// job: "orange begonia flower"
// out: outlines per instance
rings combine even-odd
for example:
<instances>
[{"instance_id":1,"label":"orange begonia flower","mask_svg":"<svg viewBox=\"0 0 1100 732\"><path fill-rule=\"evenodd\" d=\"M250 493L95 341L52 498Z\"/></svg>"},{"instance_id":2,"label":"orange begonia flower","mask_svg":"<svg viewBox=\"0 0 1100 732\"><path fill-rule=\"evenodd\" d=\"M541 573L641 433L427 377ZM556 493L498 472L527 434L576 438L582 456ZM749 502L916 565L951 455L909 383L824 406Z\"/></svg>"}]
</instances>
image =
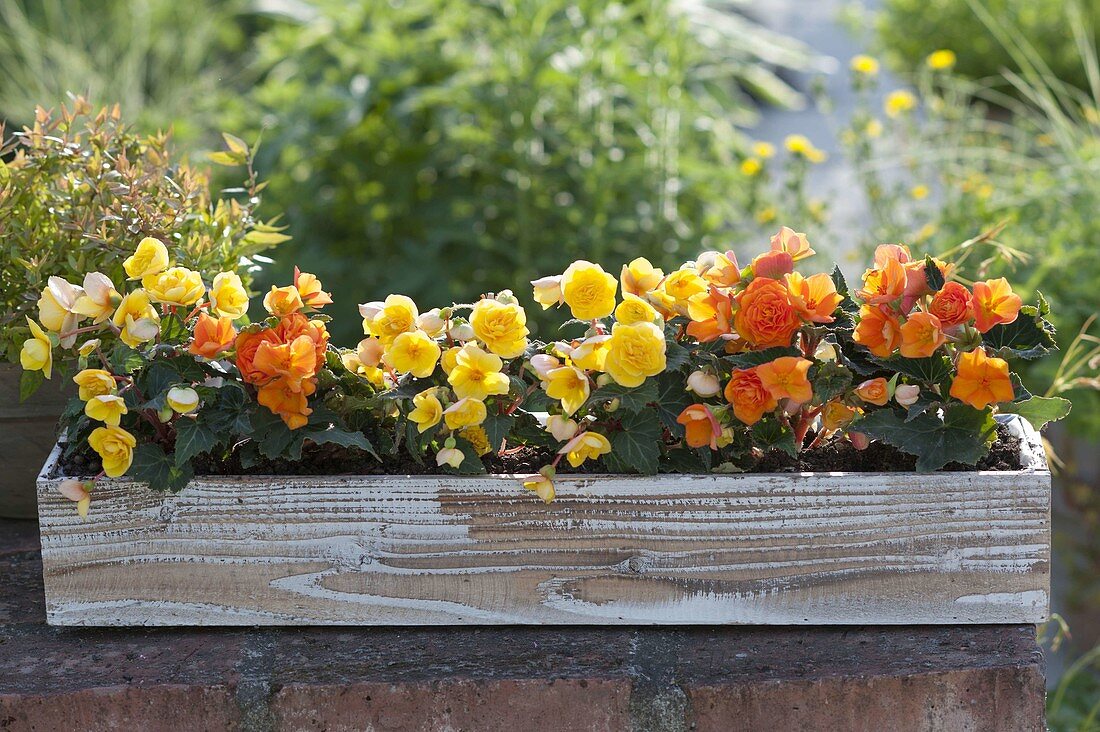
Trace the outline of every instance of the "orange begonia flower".
<instances>
[{"instance_id":1,"label":"orange begonia flower","mask_svg":"<svg viewBox=\"0 0 1100 732\"><path fill-rule=\"evenodd\" d=\"M733 333L733 298L729 293L711 285L707 293L694 296L688 303L688 314L692 321L687 327L687 333L701 343L711 342L724 335Z\"/></svg>"},{"instance_id":2,"label":"orange begonia flower","mask_svg":"<svg viewBox=\"0 0 1100 732\"><path fill-rule=\"evenodd\" d=\"M739 306L734 319L735 328L741 336L754 346L761 348L790 345L792 337L802 324L792 303L786 289L779 281L765 278L753 279L746 289L735 297Z\"/></svg>"},{"instance_id":3,"label":"orange begonia flower","mask_svg":"<svg viewBox=\"0 0 1100 732\"><path fill-rule=\"evenodd\" d=\"M880 269L884 267L888 261L893 260L897 261L902 264L906 264L912 261L912 257L908 246L903 244L884 244L877 246L874 255L874 267Z\"/></svg>"},{"instance_id":4,"label":"orange begonia flower","mask_svg":"<svg viewBox=\"0 0 1100 732\"><path fill-rule=\"evenodd\" d=\"M818 323L831 323L834 319L832 314L843 299L837 291L831 277L823 273L812 275L807 279L797 272L786 275L785 281L789 294L791 303L802 318L808 321Z\"/></svg>"},{"instance_id":5,"label":"orange begonia flower","mask_svg":"<svg viewBox=\"0 0 1100 732\"><path fill-rule=\"evenodd\" d=\"M256 384L265 383L271 379L267 374L255 368L254 361L257 351L262 344L267 343L277 344L281 341L272 329L265 329L257 332L246 331L239 334L236 340L236 363L242 377L247 383Z\"/></svg>"},{"instance_id":6,"label":"orange begonia flower","mask_svg":"<svg viewBox=\"0 0 1100 732\"><path fill-rule=\"evenodd\" d=\"M805 233L797 233L788 227L784 226L769 240L772 251L789 253L795 262L802 260L815 254L815 251L810 247Z\"/></svg>"},{"instance_id":7,"label":"orange begonia flower","mask_svg":"<svg viewBox=\"0 0 1100 732\"><path fill-rule=\"evenodd\" d=\"M967 322L974 316L973 298L969 290L959 282L947 282L933 297L928 309L930 313L938 317L943 328L950 328Z\"/></svg>"},{"instance_id":8,"label":"orange begonia flower","mask_svg":"<svg viewBox=\"0 0 1100 732\"><path fill-rule=\"evenodd\" d=\"M277 287L273 285L270 291L263 299L263 306L270 314L281 317L301 309L303 304L299 291L293 286Z\"/></svg>"},{"instance_id":9,"label":"orange begonia flower","mask_svg":"<svg viewBox=\"0 0 1100 732\"><path fill-rule=\"evenodd\" d=\"M289 343L304 335L309 337L313 343L316 356L316 371L320 371L324 366L329 334L323 322L319 320L311 320L299 312L294 312L283 317L274 329L279 341L283 343Z\"/></svg>"},{"instance_id":10,"label":"orange begonia flower","mask_svg":"<svg viewBox=\"0 0 1100 732\"><path fill-rule=\"evenodd\" d=\"M792 272L794 268L794 260L790 253L783 251L769 251L754 258L751 264L754 277L781 280L786 275Z\"/></svg>"},{"instance_id":11,"label":"orange begonia flower","mask_svg":"<svg viewBox=\"0 0 1100 732\"><path fill-rule=\"evenodd\" d=\"M724 253L718 252L707 252L697 260L697 268L700 275L711 285L722 287L732 287L740 281L741 275L739 266L734 251L728 251Z\"/></svg>"},{"instance_id":12,"label":"orange begonia flower","mask_svg":"<svg viewBox=\"0 0 1100 732\"><path fill-rule=\"evenodd\" d=\"M982 347L973 351L961 354L958 360L957 372L950 389L949 395L977 409L983 409L990 404L1011 401L1015 396L1009 373L1008 363L1004 359L988 357Z\"/></svg>"},{"instance_id":13,"label":"orange begonia flower","mask_svg":"<svg viewBox=\"0 0 1100 732\"><path fill-rule=\"evenodd\" d=\"M884 304L900 299L905 292L907 276L906 268L897 259L888 259L882 267L866 270L863 277L863 287L855 293L867 304Z\"/></svg>"},{"instance_id":14,"label":"orange begonia flower","mask_svg":"<svg viewBox=\"0 0 1100 732\"><path fill-rule=\"evenodd\" d=\"M759 421L764 413L771 412L777 408L778 402L764 386L755 368L751 369L738 369L734 370L724 390L724 395L727 401L733 406L734 414L739 420L747 425L752 425Z\"/></svg>"},{"instance_id":15,"label":"orange begonia flower","mask_svg":"<svg viewBox=\"0 0 1100 732\"><path fill-rule=\"evenodd\" d=\"M1012 292L1011 287L1004 277L983 282L976 282L973 286L973 303L976 327L980 332L985 333L997 324L1011 323L1017 318L1021 305L1021 298Z\"/></svg>"},{"instance_id":16,"label":"orange begonia flower","mask_svg":"<svg viewBox=\"0 0 1100 732\"><path fill-rule=\"evenodd\" d=\"M214 318L202 311L196 322L193 335L193 339L188 349L191 354L209 359L213 359L221 352L231 347L237 337L237 332L233 324L233 319L228 317Z\"/></svg>"},{"instance_id":17,"label":"orange begonia flower","mask_svg":"<svg viewBox=\"0 0 1100 732\"><path fill-rule=\"evenodd\" d=\"M275 380L259 388L257 398L260 404L279 416L290 429L297 429L306 425L312 409L308 407L307 398L314 393L316 386L313 380L306 380L295 383L284 377Z\"/></svg>"},{"instance_id":18,"label":"orange begonia flower","mask_svg":"<svg viewBox=\"0 0 1100 732\"><path fill-rule=\"evenodd\" d=\"M883 377L879 377L862 382L856 387L855 394L864 402L878 406L883 406L889 401L889 388L887 380Z\"/></svg>"},{"instance_id":19,"label":"orange begonia flower","mask_svg":"<svg viewBox=\"0 0 1100 732\"><path fill-rule=\"evenodd\" d=\"M718 421L708 407L702 404L694 404L685 408L677 418L677 422L685 427L685 440L690 447L697 448L708 446L713 450L718 449L717 440L722 431Z\"/></svg>"},{"instance_id":20,"label":"orange begonia flower","mask_svg":"<svg viewBox=\"0 0 1100 732\"><path fill-rule=\"evenodd\" d=\"M262 342L257 349L253 362L254 368L267 376L269 381L281 378L286 380L287 387L294 391L295 385L314 376L316 372L316 361L313 341L305 334L288 343L277 344L270 342Z\"/></svg>"},{"instance_id":21,"label":"orange begonia flower","mask_svg":"<svg viewBox=\"0 0 1100 732\"><path fill-rule=\"evenodd\" d=\"M318 278L313 274L301 272L295 265L294 274L294 287L298 291L301 301L305 306L318 309L333 302L330 294L324 291Z\"/></svg>"},{"instance_id":22,"label":"orange begonia flower","mask_svg":"<svg viewBox=\"0 0 1100 732\"><path fill-rule=\"evenodd\" d=\"M788 398L797 403L804 403L812 400L812 388L806 374L813 362L804 358L792 356L778 358L771 362L760 365L756 369L761 382L774 399Z\"/></svg>"},{"instance_id":23,"label":"orange begonia flower","mask_svg":"<svg viewBox=\"0 0 1100 732\"><path fill-rule=\"evenodd\" d=\"M873 355L884 358L889 357L901 343L900 326L898 319L894 314L876 306L864 305L860 311L860 319L853 336L855 341L869 349Z\"/></svg>"},{"instance_id":24,"label":"orange begonia flower","mask_svg":"<svg viewBox=\"0 0 1100 732\"><path fill-rule=\"evenodd\" d=\"M857 409L838 401L831 401L824 408L821 415L822 419L822 427L827 432L832 432L844 428L851 423L859 413Z\"/></svg>"},{"instance_id":25,"label":"orange begonia flower","mask_svg":"<svg viewBox=\"0 0 1100 732\"><path fill-rule=\"evenodd\" d=\"M923 312L915 312L910 314L906 321L900 328L902 342L900 348L901 355L907 358L922 358L929 357L946 342L946 337L943 332L941 323L936 316Z\"/></svg>"}]
</instances>

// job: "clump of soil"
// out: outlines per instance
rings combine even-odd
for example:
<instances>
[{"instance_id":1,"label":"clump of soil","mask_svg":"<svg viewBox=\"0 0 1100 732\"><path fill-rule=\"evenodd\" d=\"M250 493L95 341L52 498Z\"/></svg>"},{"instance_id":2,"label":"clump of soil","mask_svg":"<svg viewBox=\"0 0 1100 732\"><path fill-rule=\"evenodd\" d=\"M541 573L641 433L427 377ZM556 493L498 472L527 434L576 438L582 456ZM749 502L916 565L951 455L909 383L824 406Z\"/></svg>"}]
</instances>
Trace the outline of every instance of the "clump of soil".
<instances>
[{"instance_id":1,"label":"clump of soil","mask_svg":"<svg viewBox=\"0 0 1100 732\"><path fill-rule=\"evenodd\" d=\"M224 460L205 455L195 459L195 474L209 475L426 475L443 473L430 457L420 464L404 452L380 462L366 452L330 444L316 445L310 443L303 447L302 460L264 459L245 470L241 465L239 452L233 452ZM847 440L831 439L811 449L804 449L797 459L783 452L774 450L764 454L743 467L746 473L832 472L894 472L915 470L916 458L882 442L874 441L864 450L856 450ZM997 439L989 453L975 465L952 463L944 467L943 471L1021 470L1020 442L1004 425L998 425ZM488 472L494 474L533 474L551 462L554 456L550 449L538 447L521 447L502 455L487 455L482 458ZM87 447L61 461L62 475L96 475L100 470L99 457ZM574 471L563 460L557 469L562 473L592 473L607 472L601 465L589 463ZM812 432L807 438L807 445L813 437Z\"/></svg>"}]
</instances>

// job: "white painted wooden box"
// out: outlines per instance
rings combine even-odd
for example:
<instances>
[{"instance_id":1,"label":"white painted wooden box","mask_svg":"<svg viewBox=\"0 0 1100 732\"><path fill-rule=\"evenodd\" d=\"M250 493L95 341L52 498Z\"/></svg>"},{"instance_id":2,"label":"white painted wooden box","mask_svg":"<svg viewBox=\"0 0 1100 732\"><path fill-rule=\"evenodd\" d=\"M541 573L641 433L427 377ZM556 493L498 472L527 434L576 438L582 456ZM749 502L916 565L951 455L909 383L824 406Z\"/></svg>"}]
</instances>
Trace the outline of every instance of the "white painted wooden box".
<instances>
[{"instance_id":1,"label":"white painted wooden box","mask_svg":"<svg viewBox=\"0 0 1100 732\"><path fill-rule=\"evenodd\" d=\"M584 624L896 624L1033 623L1047 619L1050 557L1050 478L1037 434L1018 419L1014 428L1026 438L1025 469L1019 472L782 474L701 476L559 476L557 501L546 507L510 476L210 477L196 479L178 495L156 493L130 480L99 480L87 520L57 492L56 449L39 478L38 495L48 620L53 625L323 625Z\"/></svg>"}]
</instances>

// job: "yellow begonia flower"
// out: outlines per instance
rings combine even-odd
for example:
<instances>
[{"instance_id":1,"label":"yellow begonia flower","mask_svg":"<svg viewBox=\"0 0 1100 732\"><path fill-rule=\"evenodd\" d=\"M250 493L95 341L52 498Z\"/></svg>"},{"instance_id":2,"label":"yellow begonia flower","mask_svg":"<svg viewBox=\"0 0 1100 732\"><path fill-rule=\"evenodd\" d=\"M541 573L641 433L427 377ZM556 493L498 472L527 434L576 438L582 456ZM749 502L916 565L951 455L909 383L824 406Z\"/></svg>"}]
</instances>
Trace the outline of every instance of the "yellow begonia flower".
<instances>
[{"instance_id":1,"label":"yellow begonia flower","mask_svg":"<svg viewBox=\"0 0 1100 732\"><path fill-rule=\"evenodd\" d=\"M637 296L624 292L624 299L617 307L615 311L615 318L617 322L627 324L639 322L655 322L658 317L658 313L649 303Z\"/></svg>"},{"instance_id":2,"label":"yellow begonia flower","mask_svg":"<svg viewBox=\"0 0 1100 732\"><path fill-rule=\"evenodd\" d=\"M98 427L90 433L88 440L89 445L100 456L104 472L108 477L115 478L122 476L130 467L133 457L133 450L136 445L135 437L122 428L116 426Z\"/></svg>"},{"instance_id":3,"label":"yellow begonia flower","mask_svg":"<svg viewBox=\"0 0 1100 732\"><path fill-rule=\"evenodd\" d=\"M589 459L595 459L611 452L611 446L607 438L601 434L587 430L577 435L559 450L559 454L565 454L568 461L572 467L577 468Z\"/></svg>"},{"instance_id":4,"label":"yellow begonia flower","mask_svg":"<svg viewBox=\"0 0 1100 732\"><path fill-rule=\"evenodd\" d=\"M457 363L458 354L462 351L462 346L453 346L442 353L440 360L440 365L446 375L450 375Z\"/></svg>"},{"instance_id":5,"label":"yellow begonia flower","mask_svg":"<svg viewBox=\"0 0 1100 732\"><path fill-rule=\"evenodd\" d=\"M503 365L499 357L484 351L475 345L467 344L457 355L455 365L448 376L448 381L459 399L469 398L483 400L491 395L507 394L510 385L508 377L500 371Z\"/></svg>"},{"instance_id":6,"label":"yellow begonia flower","mask_svg":"<svg viewBox=\"0 0 1100 732\"><path fill-rule=\"evenodd\" d=\"M122 397L108 394L93 397L85 404L85 414L91 419L103 422L108 425L117 427L120 422L121 416L127 414L128 410Z\"/></svg>"},{"instance_id":7,"label":"yellow begonia flower","mask_svg":"<svg viewBox=\"0 0 1100 732\"><path fill-rule=\"evenodd\" d=\"M394 295L390 294L383 303L376 303L377 308L369 308L367 312L371 317L364 316L364 327L368 333L381 339L383 344L387 345L402 333L409 332L417 329L416 323L419 313L416 305L412 299L403 295ZM360 306L361 313L366 306Z\"/></svg>"},{"instance_id":8,"label":"yellow begonia flower","mask_svg":"<svg viewBox=\"0 0 1100 732\"><path fill-rule=\"evenodd\" d=\"M262 301L263 306L268 313L278 317L282 317L298 311L304 307L299 291L293 286L278 287L273 285Z\"/></svg>"},{"instance_id":9,"label":"yellow begonia flower","mask_svg":"<svg viewBox=\"0 0 1100 732\"><path fill-rule=\"evenodd\" d=\"M877 74L879 70L879 64L877 60L872 57L861 54L852 58L850 62L850 69L856 73L868 76L873 76Z\"/></svg>"},{"instance_id":10,"label":"yellow begonia flower","mask_svg":"<svg viewBox=\"0 0 1100 732\"><path fill-rule=\"evenodd\" d=\"M463 398L444 410L443 415L447 427L453 430L480 425L485 419L487 415L487 410L483 401L468 397Z\"/></svg>"},{"instance_id":11,"label":"yellow begonia flower","mask_svg":"<svg viewBox=\"0 0 1100 732\"><path fill-rule=\"evenodd\" d=\"M443 408L433 388L424 391L414 396L413 401L414 408L408 415L409 419L418 425L418 430L421 434L438 424L442 420Z\"/></svg>"},{"instance_id":12,"label":"yellow begonia flower","mask_svg":"<svg viewBox=\"0 0 1100 732\"><path fill-rule=\"evenodd\" d=\"M657 288L664 276L663 271L653 266L647 258L639 257L623 266L620 276L623 294L629 293L640 297Z\"/></svg>"},{"instance_id":13,"label":"yellow begonia flower","mask_svg":"<svg viewBox=\"0 0 1100 732\"><path fill-rule=\"evenodd\" d=\"M470 322L476 337L486 345L489 351L503 358L514 358L522 355L528 344L527 336L529 331L526 325L526 314L522 307L517 304L506 304L493 299L484 299L476 303L472 310Z\"/></svg>"},{"instance_id":14,"label":"yellow begonia flower","mask_svg":"<svg viewBox=\"0 0 1100 732\"><path fill-rule=\"evenodd\" d=\"M390 344L383 358L386 363L397 371L403 373L410 373L417 378L425 378L431 375L441 355L441 349L438 343L421 330L401 333Z\"/></svg>"},{"instance_id":15,"label":"yellow begonia flower","mask_svg":"<svg viewBox=\"0 0 1100 732\"><path fill-rule=\"evenodd\" d=\"M539 474L527 480L523 480L523 487L536 493L546 504L550 504L554 500L556 493L554 485L551 479L543 475Z\"/></svg>"},{"instance_id":16,"label":"yellow begonia flower","mask_svg":"<svg viewBox=\"0 0 1100 732\"><path fill-rule=\"evenodd\" d=\"M127 294L121 301L112 318L112 323L121 330L120 337L123 342L130 347L135 348L142 343L153 339L158 335L160 318L156 310L152 305L148 294L141 288Z\"/></svg>"},{"instance_id":17,"label":"yellow begonia flower","mask_svg":"<svg viewBox=\"0 0 1100 732\"><path fill-rule=\"evenodd\" d=\"M654 376L665 370L666 361L665 352L666 346L663 332L655 324L642 322L628 325L616 324L613 329L605 362L606 371L621 386L632 388L641 385L647 377Z\"/></svg>"},{"instance_id":18,"label":"yellow begonia flower","mask_svg":"<svg viewBox=\"0 0 1100 732\"><path fill-rule=\"evenodd\" d=\"M199 273L183 267L172 267L160 273L146 276L142 278L142 284L152 300L159 303L178 306L191 306L198 302L207 291Z\"/></svg>"},{"instance_id":19,"label":"yellow begonia flower","mask_svg":"<svg viewBox=\"0 0 1100 732\"><path fill-rule=\"evenodd\" d=\"M464 453L456 448L452 448L444 447L437 452L436 459L437 465L441 467L447 465L456 469L460 466L464 459Z\"/></svg>"},{"instance_id":20,"label":"yellow begonia flower","mask_svg":"<svg viewBox=\"0 0 1100 732\"><path fill-rule=\"evenodd\" d=\"M87 273L84 279L83 286L84 294L76 301L73 311L81 315L92 318L94 324L100 324L108 319L121 299L111 280L104 274L97 272Z\"/></svg>"},{"instance_id":21,"label":"yellow begonia flower","mask_svg":"<svg viewBox=\"0 0 1100 732\"><path fill-rule=\"evenodd\" d=\"M146 237L139 244L134 254L125 260L123 265L129 280L138 280L148 276L159 274L169 267L169 256L168 251L164 244L158 240L151 237Z\"/></svg>"},{"instance_id":22,"label":"yellow begonia flower","mask_svg":"<svg viewBox=\"0 0 1100 732\"><path fill-rule=\"evenodd\" d=\"M615 299L618 283L613 276L605 272L600 265L581 260L573 263L567 268L562 276L562 290L564 301L570 308L574 318L581 320L591 320L605 317L611 314L615 307Z\"/></svg>"},{"instance_id":23,"label":"yellow begonia flower","mask_svg":"<svg viewBox=\"0 0 1100 732\"><path fill-rule=\"evenodd\" d=\"M492 450L486 431L480 425L463 429L458 434L469 442L479 456L484 456Z\"/></svg>"},{"instance_id":24,"label":"yellow begonia flower","mask_svg":"<svg viewBox=\"0 0 1100 732\"><path fill-rule=\"evenodd\" d=\"M52 353L53 345L45 331L35 322L28 317L27 322L33 337L24 341L20 354L20 362L23 369L29 371L42 371L48 380L52 375Z\"/></svg>"},{"instance_id":25,"label":"yellow begonia flower","mask_svg":"<svg viewBox=\"0 0 1100 732\"><path fill-rule=\"evenodd\" d=\"M957 60L956 54L952 51L948 49L940 49L930 54L926 59L927 66L934 70L946 70L952 68L955 64Z\"/></svg>"},{"instance_id":26,"label":"yellow begonia flower","mask_svg":"<svg viewBox=\"0 0 1100 732\"><path fill-rule=\"evenodd\" d=\"M115 393L116 383L114 377L110 372L102 369L85 369L74 375L73 380L78 386L78 395L81 400L87 401L94 397Z\"/></svg>"},{"instance_id":27,"label":"yellow begonia flower","mask_svg":"<svg viewBox=\"0 0 1100 732\"><path fill-rule=\"evenodd\" d=\"M187 414L193 412L199 407L200 397L195 389L188 387L173 387L168 391L166 399L168 406L177 413L182 414Z\"/></svg>"},{"instance_id":28,"label":"yellow begonia flower","mask_svg":"<svg viewBox=\"0 0 1100 732\"><path fill-rule=\"evenodd\" d=\"M235 320L244 316L248 308L248 295L241 279L235 272L222 272L214 277L209 295L211 307L216 314L222 317L227 317Z\"/></svg>"},{"instance_id":29,"label":"yellow begonia flower","mask_svg":"<svg viewBox=\"0 0 1100 732\"><path fill-rule=\"evenodd\" d=\"M607 353L611 335L597 335L587 338L571 351L569 358L575 366L583 369L604 372Z\"/></svg>"},{"instance_id":30,"label":"yellow begonia flower","mask_svg":"<svg viewBox=\"0 0 1100 732\"><path fill-rule=\"evenodd\" d=\"M60 346L67 349L74 344L77 336L75 332L81 316L75 306L84 293L83 288L74 285L60 277L52 276L48 278L48 284L37 303L41 325L48 331L61 335Z\"/></svg>"},{"instance_id":31,"label":"yellow begonia flower","mask_svg":"<svg viewBox=\"0 0 1100 732\"><path fill-rule=\"evenodd\" d=\"M662 287L663 291L674 300L677 307L682 309L686 308L691 297L699 293L707 291L707 283L693 268L684 268L671 273L665 280Z\"/></svg>"},{"instance_id":32,"label":"yellow begonia flower","mask_svg":"<svg viewBox=\"0 0 1100 732\"><path fill-rule=\"evenodd\" d=\"M548 371L544 386L548 396L561 401L563 412L567 415L571 415L583 405L590 395L590 382L583 370L570 366L564 366Z\"/></svg>"},{"instance_id":33,"label":"yellow begonia flower","mask_svg":"<svg viewBox=\"0 0 1100 732\"><path fill-rule=\"evenodd\" d=\"M896 90L888 95L884 103L884 110L887 115L892 118L897 118L903 114L913 110L917 104L917 99L912 93L906 90Z\"/></svg>"},{"instance_id":34,"label":"yellow begonia flower","mask_svg":"<svg viewBox=\"0 0 1100 732\"><path fill-rule=\"evenodd\" d=\"M544 277L530 282L533 288L533 299L542 306L544 310L554 306L559 305L563 302L563 297L561 287L561 275Z\"/></svg>"}]
</instances>

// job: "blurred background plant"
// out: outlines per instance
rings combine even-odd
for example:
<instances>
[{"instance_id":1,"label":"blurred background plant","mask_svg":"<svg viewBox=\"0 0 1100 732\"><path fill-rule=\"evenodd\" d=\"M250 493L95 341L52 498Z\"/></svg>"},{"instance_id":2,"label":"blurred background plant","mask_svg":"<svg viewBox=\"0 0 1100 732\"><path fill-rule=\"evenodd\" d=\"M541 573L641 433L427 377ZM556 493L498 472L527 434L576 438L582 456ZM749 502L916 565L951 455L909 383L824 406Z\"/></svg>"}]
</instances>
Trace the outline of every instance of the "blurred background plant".
<instances>
[{"instance_id":1,"label":"blurred background plant","mask_svg":"<svg viewBox=\"0 0 1100 732\"><path fill-rule=\"evenodd\" d=\"M397 291L434 306L561 270L579 257L613 267L642 254L666 266L707 246L723 247L784 220L808 221L808 202L801 191L804 167L821 155L809 142L783 158L790 175L785 186L770 185L772 148L753 145L737 128L754 122L756 102L798 105L804 100L770 68L812 68L819 61L809 49L738 16L732 3L715 5L679 0L634 0L614 4L596 0L483 0L467 3L427 0L402 2L318 0L258 37L260 83L232 107L222 126L265 137L258 165L275 173L267 195L285 214L294 240L284 256L316 271L333 290L366 301ZM358 332L353 302L344 301L333 334L348 339Z\"/></svg>"},{"instance_id":2,"label":"blurred background plant","mask_svg":"<svg viewBox=\"0 0 1100 732\"><path fill-rule=\"evenodd\" d=\"M211 193L207 172L174 162L167 134L141 135L125 125L117 106L96 111L80 96L54 114L40 108L30 127L5 139L0 125L0 272L0 352L11 362L17 361L20 346L29 333L25 316L38 317L37 302L49 276L57 275L79 286L85 273L99 270L119 286L126 277L121 264L141 238L152 235L167 244L176 263L204 272L237 270L247 284L255 270L258 253L286 239L277 228L257 219L254 213L262 186L253 170L251 153L238 138L226 137L229 149L220 155L247 168L245 185L223 198Z\"/></svg>"},{"instance_id":3,"label":"blurred background plant","mask_svg":"<svg viewBox=\"0 0 1100 732\"><path fill-rule=\"evenodd\" d=\"M0 118L15 128L31 123L36 105L52 109L67 101L67 93L83 94L88 98L118 104L144 131L166 130L171 124L178 142L216 144L216 116L225 92L245 87L250 37L262 22L262 15L250 12L251 0L193 0L183 3L172 0L0 0Z\"/></svg>"}]
</instances>

